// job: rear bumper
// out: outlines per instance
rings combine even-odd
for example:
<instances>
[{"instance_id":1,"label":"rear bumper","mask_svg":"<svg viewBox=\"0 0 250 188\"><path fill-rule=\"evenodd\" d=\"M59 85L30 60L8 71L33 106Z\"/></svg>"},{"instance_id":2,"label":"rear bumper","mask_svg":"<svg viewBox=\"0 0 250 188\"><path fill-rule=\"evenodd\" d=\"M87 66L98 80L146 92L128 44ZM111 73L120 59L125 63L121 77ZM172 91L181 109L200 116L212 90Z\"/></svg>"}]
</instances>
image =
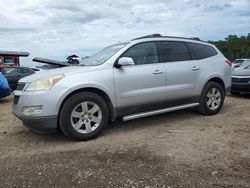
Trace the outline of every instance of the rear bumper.
<instances>
[{"instance_id":1,"label":"rear bumper","mask_svg":"<svg viewBox=\"0 0 250 188\"><path fill-rule=\"evenodd\" d=\"M57 116L47 116L37 117L23 116L19 115L14 112L12 113L23 122L23 125L37 132L46 133L56 133L57 131Z\"/></svg>"}]
</instances>

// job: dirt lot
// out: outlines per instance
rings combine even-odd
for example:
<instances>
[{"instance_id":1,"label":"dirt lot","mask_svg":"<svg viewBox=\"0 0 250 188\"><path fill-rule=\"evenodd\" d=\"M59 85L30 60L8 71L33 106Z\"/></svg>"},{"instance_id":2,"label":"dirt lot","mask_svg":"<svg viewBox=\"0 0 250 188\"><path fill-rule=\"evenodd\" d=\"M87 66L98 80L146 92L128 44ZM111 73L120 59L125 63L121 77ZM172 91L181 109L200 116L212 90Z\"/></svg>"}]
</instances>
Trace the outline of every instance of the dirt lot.
<instances>
[{"instance_id":1,"label":"dirt lot","mask_svg":"<svg viewBox=\"0 0 250 188\"><path fill-rule=\"evenodd\" d=\"M0 187L96 187L250 187L250 95L246 96L227 96L223 110L218 115L209 117L201 116L192 109L169 113L128 122L118 122L111 124L108 128L99 138L86 142L75 142L65 137L61 134L47 135L38 135L23 127L21 122L11 114L11 107L12 97L0 101Z\"/></svg>"}]
</instances>

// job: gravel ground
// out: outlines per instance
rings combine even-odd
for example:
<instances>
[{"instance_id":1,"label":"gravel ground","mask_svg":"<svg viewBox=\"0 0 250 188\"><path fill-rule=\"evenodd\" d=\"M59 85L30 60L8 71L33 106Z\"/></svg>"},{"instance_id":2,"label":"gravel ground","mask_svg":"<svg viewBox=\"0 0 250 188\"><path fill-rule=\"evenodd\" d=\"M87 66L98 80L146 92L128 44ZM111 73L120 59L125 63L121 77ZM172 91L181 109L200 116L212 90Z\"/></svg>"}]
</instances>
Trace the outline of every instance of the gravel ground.
<instances>
[{"instance_id":1,"label":"gravel ground","mask_svg":"<svg viewBox=\"0 0 250 188\"><path fill-rule=\"evenodd\" d=\"M101 136L93 140L85 142L76 142L67 138L60 133L51 135L39 135L28 130L22 124L11 112L11 104L13 97L0 100L0 187L172 187L250 187L250 95L243 96L228 96L221 112L217 115L208 117L197 114L193 109L179 111L127 122L119 121L111 124Z\"/></svg>"}]
</instances>

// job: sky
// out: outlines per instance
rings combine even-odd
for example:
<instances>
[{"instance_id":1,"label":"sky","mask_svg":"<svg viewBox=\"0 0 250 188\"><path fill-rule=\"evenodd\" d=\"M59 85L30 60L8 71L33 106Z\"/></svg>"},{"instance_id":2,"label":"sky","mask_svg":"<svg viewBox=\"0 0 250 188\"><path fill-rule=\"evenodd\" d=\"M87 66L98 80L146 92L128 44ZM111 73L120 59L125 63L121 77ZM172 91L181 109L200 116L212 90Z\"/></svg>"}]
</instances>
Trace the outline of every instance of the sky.
<instances>
[{"instance_id":1,"label":"sky","mask_svg":"<svg viewBox=\"0 0 250 188\"><path fill-rule=\"evenodd\" d=\"M203 40L218 40L223 39L230 34L243 35L250 33L250 0L145 0L44 0L0 0L0 50L10 50L27 51L31 53L30 58L22 59L25 64L30 64L31 58L36 56L60 60L64 60L68 55L75 54L82 56L88 56L108 45L120 42L126 42L134 38L155 33L171 36L198 37Z\"/></svg>"}]
</instances>

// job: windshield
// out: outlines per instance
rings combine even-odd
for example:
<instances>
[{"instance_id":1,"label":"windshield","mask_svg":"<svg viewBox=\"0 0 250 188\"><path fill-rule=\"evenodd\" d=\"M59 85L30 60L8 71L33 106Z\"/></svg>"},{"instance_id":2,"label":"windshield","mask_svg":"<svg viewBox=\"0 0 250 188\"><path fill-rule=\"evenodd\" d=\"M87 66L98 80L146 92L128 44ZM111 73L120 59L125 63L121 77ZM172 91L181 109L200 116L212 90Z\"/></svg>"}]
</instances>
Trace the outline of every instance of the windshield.
<instances>
[{"instance_id":1,"label":"windshield","mask_svg":"<svg viewBox=\"0 0 250 188\"><path fill-rule=\"evenodd\" d=\"M250 60L246 60L242 63L241 67L248 67L250 64Z\"/></svg>"},{"instance_id":2,"label":"windshield","mask_svg":"<svg viewBox=\"0 0 250 188\"><path fill-rule=\"evenodd\" d=\"M244 60L242 59L238 59L234 60L234 63L239 63L240 64L244 62Z\"/></svg>"},{"instance_id":3,"label":"windshield","mask_svg":"<svg viewBox=\"0 0 250 188\"><path fill-rule=\"evenodd\" d=\"M127 43L119 43L121 44L112 45L107 47L93 55L89 57L83 59L83 63L79 64L81 65L90 66L95 66L100 65L104 63L110 58L117 52L124 47Z\"/></svg>"}]
</instances>

